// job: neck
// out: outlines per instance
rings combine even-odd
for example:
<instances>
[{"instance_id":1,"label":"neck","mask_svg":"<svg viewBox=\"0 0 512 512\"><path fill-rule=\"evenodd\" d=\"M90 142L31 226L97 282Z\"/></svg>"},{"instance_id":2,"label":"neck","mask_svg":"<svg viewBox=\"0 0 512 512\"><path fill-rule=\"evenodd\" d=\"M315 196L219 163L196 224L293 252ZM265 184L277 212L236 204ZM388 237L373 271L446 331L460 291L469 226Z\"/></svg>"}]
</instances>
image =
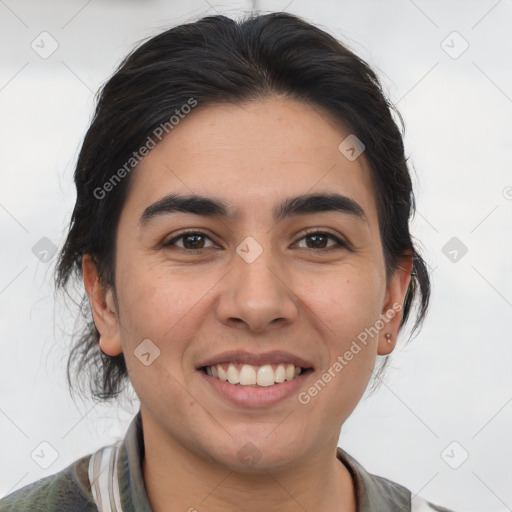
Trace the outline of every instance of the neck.
<instances>
[{"instance_id":1,"label":"neck","mask_svg":"<svg viewBox=\"0 0 512 512\"><path fill-rule=\"evenodd\" d=\"M162 442L162 433L150 421L144 423L145 454L142 466L146 490L153 512L167 512L172 504L172 509L193 512L205 510L209 512L233 512L241 510L249 512L273 511L286 512L301 510L322 510L326 512L356 512L356 502L353 482L349 471L336 456L337 439L321 448L309 459L283 469L248 473L240 473L218 463L207 456L203 458L182 445L167 438Z\"/></svg>"}]
</instances>

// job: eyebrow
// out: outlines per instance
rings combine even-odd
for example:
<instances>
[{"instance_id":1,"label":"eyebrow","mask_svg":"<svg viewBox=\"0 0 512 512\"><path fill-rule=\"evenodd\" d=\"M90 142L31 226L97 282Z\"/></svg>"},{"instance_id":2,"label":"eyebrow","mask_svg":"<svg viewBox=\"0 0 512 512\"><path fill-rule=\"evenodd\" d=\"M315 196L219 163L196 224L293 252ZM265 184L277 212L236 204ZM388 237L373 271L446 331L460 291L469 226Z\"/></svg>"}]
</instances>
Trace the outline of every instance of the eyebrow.
<instances>
[{"instance_id":1,"label":"eyebrow","mask_svg":"<svg viewBox=\"0 0 512 512\"><path fill-rule=\"evenodd\" d=\"M193 214L208 217L216 217L233 221L239 218L240 212L232 209L224 200L197 195L186 195L170 194L147 207L142 214L138 222L142 227L154 218L179 212ZM351 215L356 218L368 223L368 219L364 210L357 202L346 196L335 193L327 194L316 193L301 195L285 199L282 203L273 208L273 221L278 222L286 218L293 216L326 212L338 212Z\"/></svg>"}]
</instances>

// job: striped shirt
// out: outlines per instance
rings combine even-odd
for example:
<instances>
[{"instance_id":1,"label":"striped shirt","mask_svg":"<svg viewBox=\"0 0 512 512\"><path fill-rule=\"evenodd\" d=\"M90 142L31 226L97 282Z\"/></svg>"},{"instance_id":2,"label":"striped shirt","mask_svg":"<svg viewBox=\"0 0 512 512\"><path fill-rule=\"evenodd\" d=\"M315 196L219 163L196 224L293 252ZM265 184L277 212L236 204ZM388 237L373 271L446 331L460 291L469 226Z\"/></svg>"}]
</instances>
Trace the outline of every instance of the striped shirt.
<instances>
[{"instance_id":1,"label":"striped shirt","mask_svg":"<svg viewBox=\"0 0 512 512\"><path fill-rule=\"evenodd\" d=\"M17 490L0 500L0 512L141 512L152 512L145 488L142 469L144 449L140 409L131 423L123 440L101 448L94 453L81 458L59 472L27 485ZM436 506L418 497L412 497L411 492L404 487L385 478L371 474L346 452L338 446L337 456L351 473L355 488L357 512L452 512L447 509Z\"/></svg>"}]
</instances>

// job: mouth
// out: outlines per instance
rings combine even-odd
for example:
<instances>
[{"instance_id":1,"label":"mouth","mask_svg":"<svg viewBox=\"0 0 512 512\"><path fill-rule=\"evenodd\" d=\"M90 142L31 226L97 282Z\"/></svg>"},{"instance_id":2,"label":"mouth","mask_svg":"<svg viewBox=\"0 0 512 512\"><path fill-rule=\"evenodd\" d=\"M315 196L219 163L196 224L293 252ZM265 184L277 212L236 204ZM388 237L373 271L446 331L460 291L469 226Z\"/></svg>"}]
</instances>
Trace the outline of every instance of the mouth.
<instances>
[{"instance_id":1,"label":"mouth","mask_svg":"<svg viewBox=\"0 0 512 512\"><path fill-rule=\"evenodd\" d=\"M307 367L297 366L293 363L279 363L255 365L244 363L238 363L233 361L225 363L209 365L200 367L199 370L210 377L237 386L243 387L247 386L254 387L268 387L280 385L286 382L294 380L304 375L313 371L313 367Z\"/></svg>"},{"instance_id":2,"label":"mouth","mask_svg":"<svg viewBox=\"0 0 512 512\"><path fill-rule=\"evenodd\" d=\"M314 367L311 362L287 351L275 351L259 354L241 350L232 350L205 359L196 366L197 373L205 385L205 393L212 393L215 400L220 399L231 403L238 407L249 408L264 408L269 407L296 396L314 371Z\"/></svg>"}]
</instances>

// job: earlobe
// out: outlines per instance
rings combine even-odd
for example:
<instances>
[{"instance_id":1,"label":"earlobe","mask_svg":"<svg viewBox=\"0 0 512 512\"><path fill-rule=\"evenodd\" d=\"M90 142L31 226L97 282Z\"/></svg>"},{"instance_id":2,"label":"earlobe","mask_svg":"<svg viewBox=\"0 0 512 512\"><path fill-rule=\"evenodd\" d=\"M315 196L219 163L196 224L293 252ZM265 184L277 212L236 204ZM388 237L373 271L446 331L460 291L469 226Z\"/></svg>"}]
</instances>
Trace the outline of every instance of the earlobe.
<instances>
[{"instance_id":1,"label":"earlobe","mask_svg":"<svg viewBox=\"0 0 512 512\"><path fill-rule=\"evenodd\" d=\"M392 352L396 345L396 338L389 332L385 332L383 336L384 342L380 338L379 340L378 355L386 355Z\"/></svg>"},{"instance_id":2,"label":"earlobe","mask_svg":"<svg viewBox=\"0 0 512 512\"><path fill-rule=\"evenodd\" d=\"M105 287L100 280L97 266L89 254L83 255L82 266L84 284L91 306L94 322L100 334L100 339L99 344L102 351L106 354L112 356L119 355L122 351L119 320L113 297L113 292L111 287Z\"/></svg>"},{"instance_id":3,"label":"earlobe","mask_svg":"<svg viewBox=\"0 0 512 512\"><path fill-rule=\"evenodd\" d=\"M109 337L100 335L99 344L101 351L105 354L111 356L116 356L122 353L122 346L118 337Z\"/></svg>"},{"instance_id":4,"label":"earlobe","mask_svg":"<svg viewBox=\"0 0 512 512\"><path fill-rule=\"evenodd\" d=\"M413 266L413 255L405 255L401 260L390 279L387 289L382 314L382 318L385 324L379 335L378 350L378 355L386 355L392 352L395 348L401 320L403 315L402 311L411 278L411 274Z\"/></svg>"}]
</instances>

